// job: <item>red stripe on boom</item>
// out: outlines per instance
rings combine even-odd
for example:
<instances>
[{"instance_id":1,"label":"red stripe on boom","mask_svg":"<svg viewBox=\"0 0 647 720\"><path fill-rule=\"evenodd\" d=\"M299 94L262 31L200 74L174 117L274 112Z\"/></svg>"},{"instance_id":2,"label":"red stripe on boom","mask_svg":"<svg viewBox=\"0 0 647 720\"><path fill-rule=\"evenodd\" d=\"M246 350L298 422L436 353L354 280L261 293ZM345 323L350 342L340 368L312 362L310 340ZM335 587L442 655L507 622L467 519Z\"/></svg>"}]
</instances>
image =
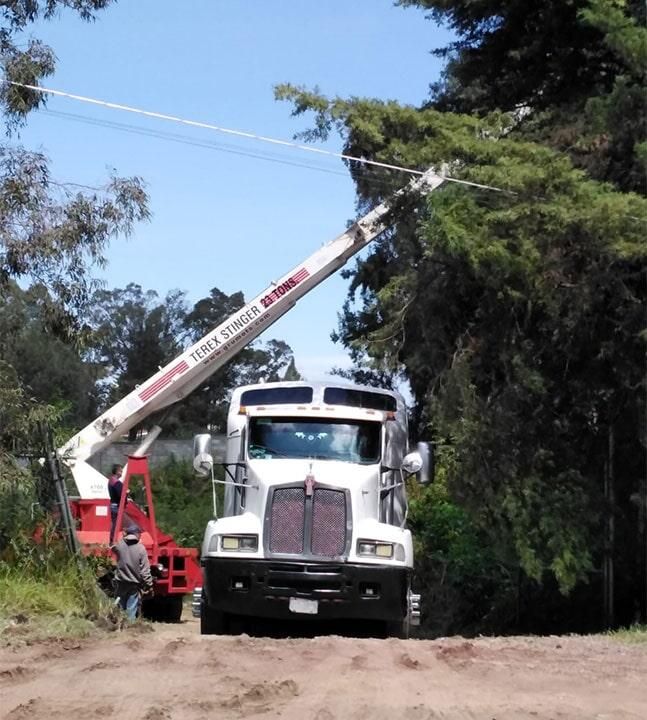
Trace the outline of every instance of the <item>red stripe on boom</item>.
<instances>
[{"instance_id":1,"label":"red stripe on boom","mask_svg":"<svg viewBox=\"0 0 647 720\"><path fill-rule=\"evenodd\" d=\"M184 359L162 376L156 380L153 384L146 388L139 394L139 398L144 402L147 401L167 386L178 376L182 374L190 368L188 364Z\"/></svg>"},{"instance_id":2,"label":"red stripe on boom","mask_svg":"<svg viewBox=\"0 0 647 720\"><path fill-rule=\"evenodd\" d=\"M304 268L302 268L289 279L291 279L297 283L308 277L310 274L308 270Z\"/></svg>"}]
</instances>

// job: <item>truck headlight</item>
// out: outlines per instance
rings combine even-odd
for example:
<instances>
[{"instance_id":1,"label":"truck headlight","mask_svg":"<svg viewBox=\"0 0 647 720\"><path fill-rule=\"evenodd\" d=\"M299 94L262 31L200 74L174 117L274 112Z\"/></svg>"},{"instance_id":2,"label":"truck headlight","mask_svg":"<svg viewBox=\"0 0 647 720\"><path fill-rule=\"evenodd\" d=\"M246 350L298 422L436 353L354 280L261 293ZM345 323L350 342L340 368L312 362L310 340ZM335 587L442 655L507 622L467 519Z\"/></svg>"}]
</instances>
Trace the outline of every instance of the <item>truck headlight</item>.
<instances>
[{"instance_id":1,"label":"truck headlight","mask_svg":"<svg viewBox=\"0 0 647 720\"><path fill-rule=\"evenodd\" d=\"M392 558L394 549L393 544L368 540L359 540L357 544L357 554L361 556L377 557L382 558Z\"/></svg>"},{"instance_id":2,"label":"truck headlight","mask_svg":"<svg viewBox=\"0 0 647 720\"><path fill-rule=\"evenodd\" d=\"M255 552L258 548L258 535L221 535L220 549L223 551L242 552Z\"/></svg>"}]
</instances>

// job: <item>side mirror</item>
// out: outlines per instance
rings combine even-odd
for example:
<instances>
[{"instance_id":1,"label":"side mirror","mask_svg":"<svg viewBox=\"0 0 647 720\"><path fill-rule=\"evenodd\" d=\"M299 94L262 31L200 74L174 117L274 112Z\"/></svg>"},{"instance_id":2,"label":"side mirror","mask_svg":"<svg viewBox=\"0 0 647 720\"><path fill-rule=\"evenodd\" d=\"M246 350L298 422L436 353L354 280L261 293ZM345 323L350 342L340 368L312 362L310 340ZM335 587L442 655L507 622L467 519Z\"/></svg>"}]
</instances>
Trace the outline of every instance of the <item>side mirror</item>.
<instances>
[{"instance_id":1,"label":"side mirror","mask_svg":"<svg viewBox=\"0 0 647 720\"><path fill-rule=\"evenodd\" d=\"M401 466L402 469L405 474L410 475L417 474L423 467L423 459L419 452L413 452L406 455L403 460Z\"/></svg>"},{"instance_id":2,"label":"side mirror","mask_svg":"<svg viewBox=\"0 0 647 720\"><path fill-rule=\"evenodd\" d=\"M433 482L435 473L435 467L433 445L428 442L418 442L416 446L417 453L420 457L422 461L422 465L420 470L418 479L420 484L424 486Z\"/></svg>"},{"instance_id":3,"label":"side mirror","mask_svg":"<svg viewBox=\"0 0 647 720\"><path fill-rule=\"evenodd\" d=\"M193 457L193 467L196 473L202 477L206 477L210 476L214 464L211 452L211 435L207 433L194 436Z\"/></svg>"}]
</instances>

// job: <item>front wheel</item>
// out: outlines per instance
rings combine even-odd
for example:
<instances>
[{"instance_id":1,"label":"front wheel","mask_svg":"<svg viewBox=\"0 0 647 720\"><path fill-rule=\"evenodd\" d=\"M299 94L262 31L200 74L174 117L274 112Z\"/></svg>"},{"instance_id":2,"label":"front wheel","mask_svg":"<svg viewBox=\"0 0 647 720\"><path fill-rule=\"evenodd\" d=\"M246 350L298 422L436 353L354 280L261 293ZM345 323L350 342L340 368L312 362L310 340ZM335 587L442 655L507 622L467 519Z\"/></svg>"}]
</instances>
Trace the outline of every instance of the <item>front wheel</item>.
<instances>
[{"instance_id":1,"label":"front wheel","mask_svg":"<svg viewBox=\"0 0 647 720\"><path fill-rule=\"evenodd\" d=\"M203 597L200 606L200 631L202 635L222 635L227 634L229 627L228 617L224 612L215 610L210 608Z\"/></svg>"},{"instance_id":2,"label":"front wheel","mask_svg":"<svg viewBox=\"0 0 647 720\"><path fill-rule=\"evenodd\" d=\"M402 639L409 639L410 635L410 622L408 614L402 621L385 622L385 636Z\"/></svg>"}]
</instances>

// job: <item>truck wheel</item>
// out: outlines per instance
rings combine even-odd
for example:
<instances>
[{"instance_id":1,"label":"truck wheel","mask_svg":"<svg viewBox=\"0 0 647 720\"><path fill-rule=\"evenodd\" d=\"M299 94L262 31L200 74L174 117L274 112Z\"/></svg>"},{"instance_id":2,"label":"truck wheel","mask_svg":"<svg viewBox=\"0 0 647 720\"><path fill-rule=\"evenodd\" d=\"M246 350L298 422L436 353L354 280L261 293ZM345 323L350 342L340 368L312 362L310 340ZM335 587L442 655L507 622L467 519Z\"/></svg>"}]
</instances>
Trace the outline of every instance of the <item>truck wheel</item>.
<instances>
[{"instance_id":1,"label":"truck wheel","mask_svg":"<svg viewBox=\"0 0 647 720\"><path fill-rule=\"evenodd\" d=\"M163 609L163 617L164 621L172 623L178 623L181 619L183 608L183 595L173 595L166 598L165 605Z\"/></svg>"},{"instance_id":2,"label":"truck wheel","mask_svg":"<svg viewBox=\"0 0 647 720\"><path fill-rule=\"evenodd\" d=\"M201 602L200 617L200 631L202 635L222 635L227 634L228 628L228 616L224 613L210 608L203 598Z\"/></svg>"},{"instance_id":3,"label":"truck wheel","mask_svg":"<svg viewBox=\"0 0 647 720\"><path fill-rule=\"evenodd\" d=\"M181 618L183 607L183 599L181 595L174 595L170 596L161 596L145 599L142 608L142 614L145 618L155 622L179 622Z\"/></svg>"},{"instance_id":4,"label":"truck wheel","mask_svg":"<svg viewBox=\"0 0 647 720\"><path fill-rule=\"evenodd\" d=\"M389 622L385 623L385 634L387 638L392 637L402 639L408 639L410 635L410 625L408 616L401 621Z\"/></svg>"}]
</instances>

